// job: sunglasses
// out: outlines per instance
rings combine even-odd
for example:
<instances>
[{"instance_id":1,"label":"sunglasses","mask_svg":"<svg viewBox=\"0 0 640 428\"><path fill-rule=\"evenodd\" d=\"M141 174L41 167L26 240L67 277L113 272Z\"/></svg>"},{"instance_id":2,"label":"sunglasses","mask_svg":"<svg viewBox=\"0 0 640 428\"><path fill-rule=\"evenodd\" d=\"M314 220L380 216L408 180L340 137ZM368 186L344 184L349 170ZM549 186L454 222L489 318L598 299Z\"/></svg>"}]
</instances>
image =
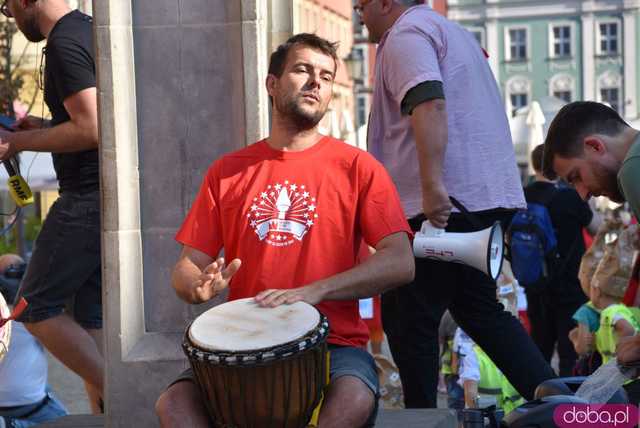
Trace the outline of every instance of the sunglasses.
<instances>
[{"instance_id":1,"label":"sunglasses","mask_svg":"<svg viewBox=\"0 0 640 428\"><path fill-rule=\"evenodd\" d=\"M363 3L353 6L353 9L360 18L362 18L363 12L365 6L373 0L367 0L369 1L364 1Z\"/></svg>"},{"instance_id":2,"label":"sunglasses","mask_svg":"<svg viewBox=\"0 0 640 428\"><path fill-rule=\"evenodd\" d=\"M9 0L5 0L0 7L0 13L6 17L9 18L13 18L13 16L11 13L7 4Z\"/></svg>"}]
</instances>

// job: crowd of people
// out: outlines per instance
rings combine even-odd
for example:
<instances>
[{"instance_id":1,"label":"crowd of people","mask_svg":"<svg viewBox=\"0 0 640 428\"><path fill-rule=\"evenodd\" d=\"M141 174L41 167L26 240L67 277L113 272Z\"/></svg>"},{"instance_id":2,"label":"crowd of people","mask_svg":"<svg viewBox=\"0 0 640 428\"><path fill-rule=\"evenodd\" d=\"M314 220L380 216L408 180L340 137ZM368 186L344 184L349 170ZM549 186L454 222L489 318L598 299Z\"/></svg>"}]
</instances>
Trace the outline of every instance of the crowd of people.
<instances>
[{"instance_id":1,"label":"crowd of people","mask_svg":"<svg viewBox=\"0 0 640 428\"><path fill-rule=\"evenodd\" d=\"M600 195L629 206L636 219L640 210L640 132L628 126L612 108L593 102L573 102L563 108L550 125L545 144L532 151L535 178L523 190L502 98L484 52L470 33L417 0L357 0L354 8L377 47L373 101L368 134L369 154L318 132L318 124L328 110L339 61L334 44L313 34L296 34L272 52L265 86L271 101L271 129L267 138L213 161L175 238L183 248L170 276L177 296L188 304L200 304L228 291L228 300L251 298L263 309L305 301L329 317L329 380L316 422L322 427L374 426L381 392L375 361L366 350L370 332L359 314L358 299L379 296L382 323L400 378L406 408L436 408L439 374L442 367L452 408L480 407L494 403L508 411L533 398L537 385L558 375L589 374L597 365L595 352L603 363L616 356L622 365L640 362L640 317L634 301L622 301L634 276L594 274L581 282L578 271L586 249L582 230L595 234L597 217L586 201ZM30 302L16 324L22 339L0 365L0 373L22 351L39 360L32 365L33 388L17 401L4 401L4 377L0 377L0 426L30 426L19 420L45 413L54 417L66 412L47 388L43 346L84 380L93 412L103 412L104 364L101 348L102 326L96 74L91 17L69 9L64 0L5 0L0 9L31 42L45 40L44 97L53 119L25 118L15 124L15 132L0 131L0 161L25 150L52 152L61 195L50 210L15 297ZM499 222L508 233L516 212L530 209L533 203L543 207L557 239L543 286L525 286L530 333L519 319L515 299L520 271L506 262L498 282L469 266L413 257L410 239L425 221L449 232L475 232ZM189 369L177 376L161 394L155 407L162 426L207 427L212 421L193 370ZM624 385L633 401L638 403L638 380ZM607 241L603 260L625 247ZM630 229L618 230L615 241L632 240ZM560 358L557 374L549 364L556 349Z\"/></svg>"}]
</instances>

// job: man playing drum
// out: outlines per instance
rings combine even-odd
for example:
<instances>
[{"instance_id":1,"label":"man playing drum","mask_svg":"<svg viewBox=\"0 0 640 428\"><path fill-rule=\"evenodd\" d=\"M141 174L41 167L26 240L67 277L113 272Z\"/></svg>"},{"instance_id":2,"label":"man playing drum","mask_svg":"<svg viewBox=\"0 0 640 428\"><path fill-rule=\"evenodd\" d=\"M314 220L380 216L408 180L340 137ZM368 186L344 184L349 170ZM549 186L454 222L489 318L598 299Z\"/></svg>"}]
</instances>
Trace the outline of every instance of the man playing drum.
<instances>
[{"instance_id":1,"label":"man playing drum","mask_svg":"<svg viewBox=\"0 0 640 428\"><path fill-rule=\"evenodd\" d=\"M383 167L368 154L318 132L318 124L328 109L338 62L335 45L312 34L299 34L291 38L272 54L266 84L272 103L272 130L268 138L215 161L208 171L198 195L176 238L184 247L172 275L172 286L183 300L195 304L207 301L229 288L229 300L252 297L264 308L303 301L312 305L329 318L330 381L319 416L319 427L351 427L372 426L375 420L378 383L373 360L365 349L368 338L367 328L359 316L357 299L372 296L411 281L414 275L414 261L408 237L409 231L395 188ZM163 427L207 427L211 423L192 373L188 369L163 393L157 402L156 409ZM367 245L374 247L377 251L360 264ZM222 247L230 262L217 258Z\"/></svg>"}]
</instances>

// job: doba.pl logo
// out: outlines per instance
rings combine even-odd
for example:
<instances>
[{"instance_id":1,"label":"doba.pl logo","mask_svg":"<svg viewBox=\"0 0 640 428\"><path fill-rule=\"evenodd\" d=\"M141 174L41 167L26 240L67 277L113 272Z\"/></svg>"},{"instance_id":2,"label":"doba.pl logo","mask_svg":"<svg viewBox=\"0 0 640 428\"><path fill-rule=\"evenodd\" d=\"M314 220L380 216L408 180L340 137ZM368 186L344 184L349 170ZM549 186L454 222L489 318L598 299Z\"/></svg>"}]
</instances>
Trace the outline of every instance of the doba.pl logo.
<instances>
[{"instance_id":1,"label":"doba.pl logo","mask_svg":"<svg viewBox=\"0 0 640 428\"><path fill-rule=\"evenodd\" d=\"M637 406L630 404L567 404L559 405L554 411L554 421L557 426L562 428L585 427L612 428L624 428L637 426L639 422L639 412Z\"/></svg>"}]
</instances>

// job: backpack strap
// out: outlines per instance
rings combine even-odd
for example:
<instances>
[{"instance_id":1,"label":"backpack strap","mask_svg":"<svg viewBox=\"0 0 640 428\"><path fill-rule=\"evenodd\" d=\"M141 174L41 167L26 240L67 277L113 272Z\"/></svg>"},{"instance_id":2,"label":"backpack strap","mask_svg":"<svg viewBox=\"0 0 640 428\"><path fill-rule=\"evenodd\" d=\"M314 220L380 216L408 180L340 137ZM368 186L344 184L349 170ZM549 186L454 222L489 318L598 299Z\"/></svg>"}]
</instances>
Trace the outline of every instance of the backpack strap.
<instances>
[{"instance_id":1,"label":"backpack strap","mask_svg":"<svg viewBox=\"0 0 640 428\"><path fill-rule=\"evenodd\" d=\"M575 252L578 246L579 241L583 237L579 234L572 244L569 251L561 264L559 269L552 273L551 277L549 279L550 282L554 280L563 274L567 268L568 262ZM557 184L554 184L552 188L544 194L540 196L537 201L532 203L538 203L544 206L548 209L550 204L552 200L561 189L559 188Z\"/></svg>"}]
</instances>

